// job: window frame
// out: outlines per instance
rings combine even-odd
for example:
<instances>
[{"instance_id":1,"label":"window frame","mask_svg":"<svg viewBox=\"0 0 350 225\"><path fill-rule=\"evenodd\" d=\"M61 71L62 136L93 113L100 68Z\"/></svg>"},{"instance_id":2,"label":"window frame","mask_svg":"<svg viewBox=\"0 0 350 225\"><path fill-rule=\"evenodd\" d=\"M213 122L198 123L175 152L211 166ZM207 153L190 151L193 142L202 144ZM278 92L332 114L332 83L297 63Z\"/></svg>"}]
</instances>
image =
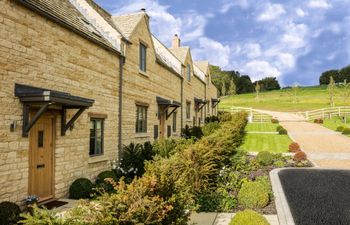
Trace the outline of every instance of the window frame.
<instances>
[{"instance_id":1,"label":"window frame","mask_svg":"<svg viewBox=\"0 0 350 225\"><path fill-rule=\"evenodd\" d=\"M146 105L140 104L136 104L136 117L135 130L136 134L144 134L148 132L148 124L147 126L148 120L148 106ZM143 118L140 122L139 117L140 119L139 114L142 113L143 115L143 112L140 112L139 109L141 108L145 110L144 112L145 115L143 116L145 121L143 121ZM140 128L139 126L139 122L141 126Z\"/></svg>"},{"instance_id":2,"label":"window frame","mask_svg":"<svg viewBox=\"0 0 350 225\"><path fill-rule=\"evenodd\" d=\"M141 42L140 41L139 52L139 69L140 71L145 72L147 71L147 46Z\"/></svg>"},{"instance_id":3,"label":"window frame","mask_svg":"<svg viewBox=\"0 0 350 225\"><path fill-rule=\"evenodd\" d=\"M191 119L191 103L192 102L188 101L186 103L186 118L187 120Z\"/></svg>"},{"instance_id":4,"label":"window frame","mask_svg":"<svg viewBox=\"0 0 350 225\"><path fill-rule=\"evenodd\" d=\"M187 81L189 81L190 83L191 79L191 66L189 62L187 65Z\"/></svg>"},{"instance_id":5,"label":"window frame","mask_svg":"<svg viewBox=\"0 0 350 225\"><path fill-rule=\"evenodd\" d=\"M91 157L104 155L104 134L105 122L105 118L93 117L91 117L90 120L90 135L89 156ZM97 123L95 122L100 121L101 123L101 149L100 153L96 153L97 145L97 141L98 137L97 132ZM94 122L94 143L94 152L92 155L91 142L92 137L91 134L91 122Z\"/></svg>"}]
</instances>

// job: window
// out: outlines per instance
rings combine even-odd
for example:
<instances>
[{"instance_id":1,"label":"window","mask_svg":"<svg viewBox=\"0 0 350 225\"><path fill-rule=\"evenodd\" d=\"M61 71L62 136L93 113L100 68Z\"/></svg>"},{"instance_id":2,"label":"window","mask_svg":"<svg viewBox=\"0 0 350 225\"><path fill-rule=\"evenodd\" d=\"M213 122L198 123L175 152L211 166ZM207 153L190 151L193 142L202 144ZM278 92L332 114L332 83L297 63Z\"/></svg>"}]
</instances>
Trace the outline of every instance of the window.
<instances>
[{"instance_id":1,"label":"window","mask_svg":"<svg viewBox=\"0 0 350 225\"><path fill-rule=\"evenodd\" d=\"M104 123L104 119L95 118L91 118L90 123L90 148L89 155L91 156L102 155L103 153L103 137Z\"/></svg>"},{"instance_id":2,"label":"window","mask_svg":"<svg viewBox=\"0 0 350 225\"><path fill-rule=\"evenodd\" d=\"M139 60L139 64L140 68L139 69L144 72L146 72L146 56L147 50L146 52L147 47L144 44L140 43L140 47Z\"/></svg>"},{"instance_id":3,"label":"window","mask_svg":"<svg viewBox=\"0 0 350 225\"><path fill-rule=\"evenodd\" d=\"M191 118L191 112L190 114L191 108L191 102L187 101L189 102L186 102L186 118L189 119Z\"/></svg>"},{"instance_id":4,"label":"window","mask_svg":"<svg viewBox=\"0 0 350 225\"><path fill-rule=\"evenodd\" d=\"M136 133L146 133L147 131L147 111L148 107L147 106L143 106L137 105L136 116Z\"/></svg>"},{"instance_id":5,"label":"window","mask_svg":"<svg viewBox=\"0 0 350 225\"><path fill-rule=\"evenodd\" d=\"M191 81L191 67L189 63L187 66L187 80L190 81Z\"/></svg>"},{"instance_id":6,"label":"window","mask_svg":"<svg viewBox=\"0 0 350 225\"><path fill-rule=\"evenodd\" d=\"M173 115L173 132L176 132L177 126L176 127L177 123L177 112L174 112Z\"/></svg>"}]
</instances>

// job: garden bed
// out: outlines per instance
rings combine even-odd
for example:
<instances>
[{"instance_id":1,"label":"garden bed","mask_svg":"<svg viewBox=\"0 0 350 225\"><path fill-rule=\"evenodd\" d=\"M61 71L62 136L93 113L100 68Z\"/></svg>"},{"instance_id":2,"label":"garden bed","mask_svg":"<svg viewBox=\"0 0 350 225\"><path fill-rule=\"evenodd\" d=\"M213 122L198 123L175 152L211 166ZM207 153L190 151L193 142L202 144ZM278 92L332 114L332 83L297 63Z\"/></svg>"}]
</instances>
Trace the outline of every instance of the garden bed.
<instances>
[{"instance_id":1,"label":"garden bed","mask_svg":"<svg viewBox=\"0 0 350 225\"><path fill-rule=\"evenodd\" d=\"M290 212L296 225L322 225L341 224L343 225L350 224L350 197L349 193L350 187L350 170L332 170L310 169L285 169L278 172L278 176L284 192L284 194L289 206Z\"/></svg>"}]
</instances>

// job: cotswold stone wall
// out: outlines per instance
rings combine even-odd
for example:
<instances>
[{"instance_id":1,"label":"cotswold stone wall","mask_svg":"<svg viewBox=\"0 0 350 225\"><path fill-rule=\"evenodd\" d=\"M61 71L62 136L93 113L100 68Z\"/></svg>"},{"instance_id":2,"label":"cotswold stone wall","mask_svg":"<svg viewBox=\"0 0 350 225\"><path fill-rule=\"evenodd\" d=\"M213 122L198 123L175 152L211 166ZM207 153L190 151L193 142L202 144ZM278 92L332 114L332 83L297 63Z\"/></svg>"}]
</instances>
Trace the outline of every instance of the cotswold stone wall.
<instances>
[{"instance_id":1,"label":"cotswold stone wall","mask_svg":"<svg viewBox=\"0 0 350 225\"><path fill-rule=\"evenodd\" d=\"M84 112L77 121L72 131L68 131L65 137L60 137L60 115L57 113L56 122L55 167L54 173L56 198L67 196L67 192L70 185L76 178L85 177L92 179L100 172L110 168L109 160L117 157L118 129L118 82L119 60L117 55L106 50L76 34L9 0L2 0L0 4L0 152L0 202L8 200L20 203L28 193L28 160L29 138L22 138L22 105L14 95L14 84L18 83L67 92L82 97L91 98L95 100L94 106ZM89 158L89 124L90 120L88 112L106 114L104 144L104 156ZM10 132L10 125L13 121L17 122L17 128L14 132ZM72 116L73 111L69 111L68 116Z\"/></svg>"},{"instance_id":2,"label":"cotswold stone wall","mask_svg":"<svg viewBox=\"0 0 350 225\"><path fill-rule=\"evenodd\" d=\"M130 144L130 142L141 143L154 140L154 126L159 124L158 111L158 107L156 99L157 96L167 99L174 100L180 102L181 100L181 78L180 78L170 71L156 62L155 52L151 36L148 27L148 23L146 14L135 29L134 33L130 39L133 45L128 45L126 51L126 57L125 70L123 82L123 115L122 126L123 124L122 140L124 145ZM148 107L147 133L136 133L136 105L141 103L149 106ZM139 48L141 41L147 48L147 59L146 72L139 71ZM177 111L177 130L174 135L179 136L180 134L181 122L181 111L180 107ZM165 128L165 138L168 125L172 126L173 118L172 116L166 121Z\"/></svg>"},{"instance_id":3,"label":"cotswold stone wall","mask_svg":"<svg viewBox=\"0 0 350 225\"><path fill-rule=\"evenodd\" d=\"M194 76L193 79L194 77L192 84L193 82L193 88L194 96L200 99L205 100L205 91L206 87L204 82L200 79L198 77ZM196 115L196 125L199 126L203 125L204 124L205 114L205 107L203 107L203 108L197 111L195 115ZM200 121L200 125L199 123Z\"/></svg>"}]
</instances>

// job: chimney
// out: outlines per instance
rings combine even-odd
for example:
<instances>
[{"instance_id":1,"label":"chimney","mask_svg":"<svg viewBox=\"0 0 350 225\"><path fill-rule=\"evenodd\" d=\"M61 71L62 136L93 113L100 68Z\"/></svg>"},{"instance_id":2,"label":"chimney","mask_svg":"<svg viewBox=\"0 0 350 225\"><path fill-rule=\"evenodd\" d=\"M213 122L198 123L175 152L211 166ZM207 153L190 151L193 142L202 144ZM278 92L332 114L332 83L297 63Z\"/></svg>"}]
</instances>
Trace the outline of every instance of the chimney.
<instances>
[{"instance_id":1,"label":"chimney","mask_svg":"<svg viewBox=\"0 0 350 225\"><path fill-rule=\"evenodd\" d=\"M172 41L172 48L179 48L181 45L181 41L177 34L175 34Z\"/></svg>"},{"instance_id":2,"label":"chimney","mask_svg":"<svg viewBox=\"0 0 350 225\"><path fill-rule=\"evenodd\" d=\"M145 8L141 8L141 12L144 12L145 14L146 10Z\"/></svg>"}]
</instances>

